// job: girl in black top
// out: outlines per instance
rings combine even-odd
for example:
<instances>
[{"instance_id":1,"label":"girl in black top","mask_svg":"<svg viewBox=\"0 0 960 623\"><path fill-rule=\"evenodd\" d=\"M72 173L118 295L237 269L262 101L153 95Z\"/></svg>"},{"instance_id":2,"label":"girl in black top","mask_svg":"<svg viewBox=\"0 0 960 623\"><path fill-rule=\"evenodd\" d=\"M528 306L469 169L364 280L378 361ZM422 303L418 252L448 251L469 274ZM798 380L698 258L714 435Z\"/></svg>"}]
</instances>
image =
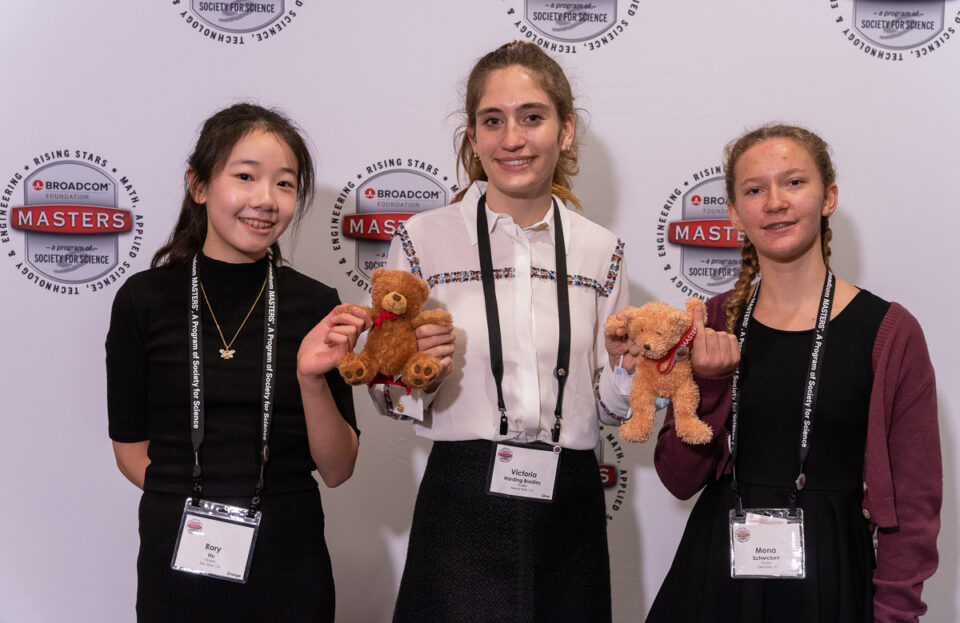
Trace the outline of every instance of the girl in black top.
<instances>
[{"instance_id":1,"label":"girl in black top","mask_svg":"<svg viewBox=\"0 0 960 623\"><path fill-rule=\"evenodd\" d=\"M700 493L688 520L675 557L647 617L648 623L834 623L914 621L926 610L920 598L923 581L936 569L942 478L934 374L920 326L905 309L831 274L829 217L837 210L839 193L828 143L811 131L794 125L768 124L746 133L725 148L727 204L732 225L745 235L739 276L733 289L707 301L707 327L701 314L690 358L701 393L699 416L714 428L714 440L698 447L681 443L674 434L675 419L669 413L658 438L654 464L664 485L681 500ZM792 517L794 535L802 524L802 570L795 542L760 536L774 524L784 525ZM771 521L760 509L781 509L781 516Z\"/></svg>"},{"instance_id":2,"label":"girl in black top","mask_svg":"<svg viewBox=\"0 0 960 623\"><path fill-rule=\"evenodd\" d=\"M109 427L119 470L145 492L141 499L137 610L138 621L204 620L333 621L334 613L333 579L323 533L323 513L312 469L317 469L326 486L335 487L351 476L357 455L358 439L351 393L334 368L369 323L362 311L340 303L334 290L283 265L277 239L312 198L313 164L304 141L292 123L278 112L241 103L218 112L205 122L189 165L181 214L169 241L155 254L151 269L133 276L117 291L106 343ZM275 275L276 327L273 405L260 508L263 515L246 584L172 570L171 563L186 498L195 493L194 448L191 437L190 344L188 326L193 270L199 276L204 433L199 455L203 499L249 507L261 472L261 431L268 265Z\"/></svg>"}]
</instances>

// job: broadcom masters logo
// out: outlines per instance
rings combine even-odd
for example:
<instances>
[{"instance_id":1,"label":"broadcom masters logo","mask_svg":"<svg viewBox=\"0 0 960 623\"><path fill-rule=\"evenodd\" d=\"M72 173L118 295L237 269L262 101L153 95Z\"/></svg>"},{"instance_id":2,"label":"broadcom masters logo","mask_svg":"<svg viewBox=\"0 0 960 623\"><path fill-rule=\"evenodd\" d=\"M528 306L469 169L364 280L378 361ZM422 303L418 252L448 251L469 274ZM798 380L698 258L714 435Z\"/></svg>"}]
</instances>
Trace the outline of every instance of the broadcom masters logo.
<instances>
[{"instance_id":1,"label":"broadcom masters logo","mask_svg":"<svg viewBox=\"0 0 960 623\"><path fill-rule=\"evenodd\" d=\"M26 280L47 291L59 294L76 295L83 291L96 292L117 282L131 267L130 261L139 255L143 233L143 216L133 211L140 199L131 181L100 155L82 149L60 149L39 154L9 176L0 193L0 247L16 271Z\"/></svg>"},{"instance_id":2,"label":"broadcom masters logo","mask_svg":"<svg viewBox=\"0 0 960 623\"><path fill-rule=\"evenodd\" d=\"M297 15L296 9L303 6L304 0L279 0L255 2L240 1L184 0L172 0L172 4L177 8L180 17L188 27L201 36L219 43L234 45L241 45L265 41L278 35L293 22Z\"/></svg>"},{"instance_id":3,"label":"broadcom masters logo","mask_svg":"<svg viewBox=\"0 0 960 623\"><path fill-rule=\"evenodd\" d=\"M373 162L345 183L335 201L331 214L330 236L333 250L339 255L338 262L349 280L367 293L371 292L370 278L374 270L385 266L391 239L398 226L413 214L447 205L459 187L431 163L415 158L390 158Z\"/></svg>"},{"instance_id":4,"label":"broadcom masters logo","mask_svg":"<svg viewBox=\"0 0 960 623\"><path fill-rule=\"evenodd\" d=\"M639 11L639 0L595 0L591 1L563 0L504 0L508 7L506 13L516 29L518 38L539 45L548 52L573 54L598 50L616 41L625 31Z\"/></svg>"},{"instance_id":5,"label":"broadcom masters logo","mask_svg":"<svg viewBox=\"0 0 960 623\"><path fill-rule=\"evenodd\" d=\"M951 9L947 12L947 0L830 0L830 6L835 15L835 22L840 26L842 35L852 46L868 56L877 60L898 62L908 58L923 58L941 49L956 35L960 22L960 8L955 0L950 1Z\"/></svg>"},{"instance_id":6,"label":"broadcom masters logo","mask_svg":"<svg viewBox=\"0 0 960 623\"><path fill-rule=\"evenodd\" d=\"M657 215L656 232L657 256L663 260L663 270L669 275L669 279L683 296L695 296L707 298L731 288L738 275L742 237L729 220L726 204L726 193L722 167L714 166L697 171L670 192Z\"/></svg>"}]
</instances>

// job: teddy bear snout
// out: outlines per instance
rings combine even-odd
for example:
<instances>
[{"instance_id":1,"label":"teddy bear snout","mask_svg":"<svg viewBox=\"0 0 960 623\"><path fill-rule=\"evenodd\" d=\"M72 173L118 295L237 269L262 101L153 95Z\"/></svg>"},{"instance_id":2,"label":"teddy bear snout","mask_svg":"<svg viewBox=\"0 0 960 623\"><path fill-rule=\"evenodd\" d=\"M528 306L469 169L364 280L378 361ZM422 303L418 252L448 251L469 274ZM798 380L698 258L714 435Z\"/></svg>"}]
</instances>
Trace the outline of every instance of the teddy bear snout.
<instances>
[{"instance_id":1,"label":"teddy bear snout","mask_svg":"<svg viewBox=\"0 0 960 623\"><path fill-rule=\"evenodd\" d=\"M404 295L395 291L387 293L382 299L381 302L383 309L399 316L405 312L407 307L407 300Z\"/></svg>"}]
</instances>

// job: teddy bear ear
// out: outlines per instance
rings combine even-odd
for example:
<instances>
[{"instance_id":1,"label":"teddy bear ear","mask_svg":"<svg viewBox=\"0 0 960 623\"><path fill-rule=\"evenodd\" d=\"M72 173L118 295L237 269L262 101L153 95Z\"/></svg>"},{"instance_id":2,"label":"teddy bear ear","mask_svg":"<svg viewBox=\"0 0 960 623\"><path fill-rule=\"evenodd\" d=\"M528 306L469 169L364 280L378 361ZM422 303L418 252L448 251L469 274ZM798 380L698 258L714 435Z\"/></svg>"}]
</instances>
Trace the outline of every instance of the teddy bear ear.
<instances>
[{"instance_id":1,"label":"teddy bear ear","mask_svg":"<svg viewBox=\"0 0 960 623\"><path fill-rule=\"evenodd\" d=\"M378 268L372 273L371 277L371 281L376 281L380 278L381 278L386 269L381 268Z\"/></svg>"},{"instance_id":2,"label":"teddy bear ear","mask_svg":"<svg viewBox=\"0 0 960 623\"><path fill-rule=\"evenodd\" d=\"M422 299L424 303L429 299L430 293L430 288L426 281L421 279L417 279L418 290L419 289L421 293Z\"/></svg>"}]
</instances>

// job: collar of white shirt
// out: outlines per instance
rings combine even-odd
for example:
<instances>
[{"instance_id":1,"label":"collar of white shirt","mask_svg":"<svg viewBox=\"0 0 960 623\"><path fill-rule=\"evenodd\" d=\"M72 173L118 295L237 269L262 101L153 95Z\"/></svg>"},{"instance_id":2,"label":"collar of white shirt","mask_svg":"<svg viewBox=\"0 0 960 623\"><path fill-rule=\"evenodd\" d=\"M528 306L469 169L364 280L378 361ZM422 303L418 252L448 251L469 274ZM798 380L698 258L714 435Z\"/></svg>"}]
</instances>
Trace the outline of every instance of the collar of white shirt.
<instances>
[{"instance_id":1,"label":"collar of white shirt","mask_svg":"<svg viewBox=\"0 0 960 623\"><path fill-rule=\"evenodd\" d=\"M465 228L468 233L471 245L476 246L478 241L476 228L477 210L479 200L486 190L487 183L482 181L476 181L470 187L459 204L460 214L464 221ZM570 225L568 210L563 201L554 195L553 200L558 205L561 224L565 241L567 241L565 252L569 255ZM554 211L550 208L541 220L525 228L525 231L553 230L554 218ZM513 223L513 219L509 215L493 212L487 205L486 208L489 232L492 233L501 221Z\"/></svg>"}]
</instances>

